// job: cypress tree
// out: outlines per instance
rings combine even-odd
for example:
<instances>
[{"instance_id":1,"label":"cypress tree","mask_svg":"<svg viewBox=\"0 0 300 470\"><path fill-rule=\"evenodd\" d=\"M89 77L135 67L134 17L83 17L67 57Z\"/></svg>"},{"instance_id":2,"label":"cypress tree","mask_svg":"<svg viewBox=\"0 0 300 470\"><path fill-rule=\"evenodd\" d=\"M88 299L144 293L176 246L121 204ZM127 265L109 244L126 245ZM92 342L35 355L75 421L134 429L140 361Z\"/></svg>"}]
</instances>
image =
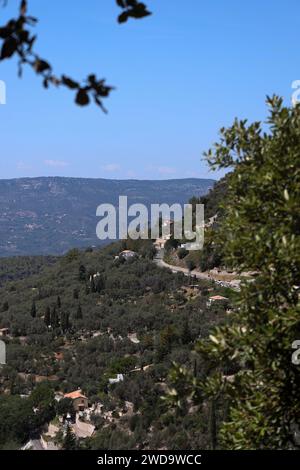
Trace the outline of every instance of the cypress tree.
<instances>
[{"instance_id":1,"label":"cypress tree","mask_svg":"<svg viewBox=\"0 0 300 470\"><path fill-rule=\"evenodd\" d=\"M100 293L105 287L105 281L103 276L102 275L98 277L96 283L96 292Z\"/></svg>"},{"instance_id":2,"label":"cypress tree","mask_svg":"<svg viewBox=\"0 0 300 470\"><path fill-rule=\"evenodd\" d=\"M56 309L56 307L53 307L53 309L51 313L50 323L52 328L54 328L58 327L59 322L58 321L58 317Z\"/></svg>"},{"instance_id":3,"label":"cypress tree","mask_svg":"<svg viewBox=\"0 0 300 470\"><path fill-rule=\"evenodd\" d=\"M31 316L32 318L36 318L36 315L37 313L35 301L32 302L31 311Z\"/></svg>"},{"instance_id":4,"label":"cypress tree","mask_svg":"<svg viewBox=\"0 0 300 470\"><path fill-rule=\"evenodd\" d=\"M91 283L90 281L91 287L91 292L94 293L96 292L95 282L93 276L91 278Z\"/></svg>"},{"instance_id":5,"label":"cypress tree","mask_svg":"<svg viewBox=\"0 0 300 470\"><path fill-rule=\"evenodd\" d=\"M86 279L86 269L84 265L80 265L79 270L79 280L81 281L85 281Z\"/></svg>"},{"instance_id":6,"label":"cypress tree","mask_svg":"<svg viewBox=\"0 0 300 470\"><path fill-rule=\"evenodd\" d=\"M83 318L81 305L79 303L77 310L75 318L77 319L81 319Z\"/></svg>"},{"instance_id":7,"label":"cypress tree","mask_svg":"<svg viewBox=\"0 0 300 470\"><path fill-rule=\"evenodd\" d=\"M79 297L79 291L76 287L73 291L73 297L74 299L78 299Z\"/></svg>"},{"instance_id":8,"label":"cypress tree","mask_svg":"<svg viewBox=\"0 0 300 470\"><path fill-rule=\"evenodd\" d=\"M63 443L63 449L66 450L75 450L76 448L76 439L69 425L68 425L65 437Z\"/></svg>"},{"instance_id":9,"label":"cypress tree","mask_svg":"<svg viewBox=\"0 0 300 470\"><path fill-rule=\"evenodd\" d=\"M44 318L44 323L47 325L45 326L50 326L51 324L51 313L49 305L46 309L46 310Z\"/></svg>"},{"instance_id":10,"label":"cypress tree","mask_svg":"<svg viewBox=\"0 0 300 470\"><path fill-rule=\"evenodd\" d=\"M61 315L61 328L63 333L67 332L70 328L69 313L67 312L62 312Z\"/></svg>"},{"instance_id":11,"label":"cypress tree","mask_svg":"<svg viewBox=\"0 0 300 470\"><path fill-rule=\"evenodd\" d=\"M188 320L186 319L184 322L182 333L182 343L184 344L188 344L192 341L190 329L188 324Z\"/></svg>"}]
</instances>

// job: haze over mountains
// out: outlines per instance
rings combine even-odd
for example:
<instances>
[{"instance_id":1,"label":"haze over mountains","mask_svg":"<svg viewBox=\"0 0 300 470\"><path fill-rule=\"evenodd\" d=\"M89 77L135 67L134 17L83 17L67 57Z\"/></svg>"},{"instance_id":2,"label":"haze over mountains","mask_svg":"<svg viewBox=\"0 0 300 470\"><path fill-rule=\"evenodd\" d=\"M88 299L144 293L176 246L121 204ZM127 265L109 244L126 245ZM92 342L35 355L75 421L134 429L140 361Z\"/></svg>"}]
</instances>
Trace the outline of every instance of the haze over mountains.
<instances>
[{"instance_id":1,"label":"haze over mountains","mask_svg":"<svg viewBox=\"0 0 300 470\"><path fill-rule=\"evenodd\" d=\"M99 220L96 216L96 209L100 203L110 203L117 206L119 195L128 196L128 204L143 203L148 207L153 203L182 204L187 203L192 196L200 196L206 194L213 185L215 180L197 178L169 180L118 180L57 177L41 177L39 178L26 178L6 180L0 180L0 256L62 254L71 248L78 247L86 247L92 245L101 245L101 241L96 237L96 225Z\"/></svg>"}]
</instances>

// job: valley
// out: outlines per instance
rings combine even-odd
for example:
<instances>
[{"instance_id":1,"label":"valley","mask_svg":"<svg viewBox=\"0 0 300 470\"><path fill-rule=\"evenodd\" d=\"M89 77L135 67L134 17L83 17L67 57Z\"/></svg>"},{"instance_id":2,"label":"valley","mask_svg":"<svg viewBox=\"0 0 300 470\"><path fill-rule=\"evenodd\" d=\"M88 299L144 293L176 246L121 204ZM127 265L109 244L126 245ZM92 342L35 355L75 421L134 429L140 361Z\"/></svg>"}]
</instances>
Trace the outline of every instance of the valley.
<instances>
[{"instance_id":1,"label":"valley","mask_svg":"<svg viewBox=\"0 0 300 470\"><path fill-rule=\"evenodd\" d=\"M185 204L193 194L199 196L206 194L213 185L214 180L204 179L159 180L155 181L94 179L50 177L46 178L27 178L11 180L0 180L0 257L5 257L29 255L62 255L72 248L84 248L90 246L100 246L105 243L96 237L96 227L99 219L96 215L96 209L100 204L109 203L117 207L120 195L128 196L128 204L141 203L148 208L153 204L165 203L170 204L176 203Z\"/></svg>"}]
</instances>

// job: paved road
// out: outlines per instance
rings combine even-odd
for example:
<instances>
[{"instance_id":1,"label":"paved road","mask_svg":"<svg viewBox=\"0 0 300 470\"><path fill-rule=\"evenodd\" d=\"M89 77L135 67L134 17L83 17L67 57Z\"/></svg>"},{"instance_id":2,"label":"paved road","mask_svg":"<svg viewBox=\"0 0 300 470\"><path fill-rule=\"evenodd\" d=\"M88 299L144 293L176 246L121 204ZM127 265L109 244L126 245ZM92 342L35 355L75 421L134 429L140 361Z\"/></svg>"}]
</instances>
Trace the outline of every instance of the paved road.
<instances>
[{"instance_id":1,"label":"paved road","mask_svg":"<svg viewBox=\"0 0 300 470\"><path fill-rule=\"evenodd\" d=\"M161 259L154 259L154 261L159 267L163 267L171 269L174 273L180 272L187 276L190 276L196 278L202 279L206 279L210 280L211 279L207 274L198 272L199 271L190 271L186 268L168 264L164 261Z\"/></svg>"},{"instance_id":2,"label":"paved road","mask_svg":"<svg viewBox=\"0 0 300 470\"><path fill-rule=\"evenodd\" d=\"M212 281L224 287L228 287L234 290L238 291L241 289L237 286L232 284L231 282L221 281L214 279L210 274L197 271L193 270L194 271L190 271L186 268L181 267L167 264L164 260L159 257L159 258L154 259L154 261L157 265L158 266L164 268L168 268L174 273L182 272L185 276L191 276L192 278L204 280Z\"/></svg>"}]
</instances>

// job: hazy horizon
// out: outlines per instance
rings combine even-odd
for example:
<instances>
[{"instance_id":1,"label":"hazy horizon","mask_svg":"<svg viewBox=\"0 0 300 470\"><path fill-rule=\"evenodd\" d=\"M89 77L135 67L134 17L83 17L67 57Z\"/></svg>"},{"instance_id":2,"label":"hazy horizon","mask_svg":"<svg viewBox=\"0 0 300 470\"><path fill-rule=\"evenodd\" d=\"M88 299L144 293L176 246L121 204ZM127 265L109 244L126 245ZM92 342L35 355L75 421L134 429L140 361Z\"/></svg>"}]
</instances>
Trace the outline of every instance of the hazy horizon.
<instances>
[{"instance_id":1,"label":"hazy horizon","mask_svg":"<svg viewBox=\"0 0 300 470\"><path fill-rule=\"evenodd\" d=\"M90 179L95 180L118 181L156 181L160 182L171 181L179 181L183 180L187 181L198 180L218 181L219 178L197 177L167 178L160 179L156 178L110 178L86 176L70 176L66 175L62 176L58 175L40 175L38 176L23 176L8 178L1 178L0 176L0 181L20 180L25 179L36 179L49 178L56 179L54 178L67 179L83 179L87 180Z\"/></svg>"}]
</instances>

